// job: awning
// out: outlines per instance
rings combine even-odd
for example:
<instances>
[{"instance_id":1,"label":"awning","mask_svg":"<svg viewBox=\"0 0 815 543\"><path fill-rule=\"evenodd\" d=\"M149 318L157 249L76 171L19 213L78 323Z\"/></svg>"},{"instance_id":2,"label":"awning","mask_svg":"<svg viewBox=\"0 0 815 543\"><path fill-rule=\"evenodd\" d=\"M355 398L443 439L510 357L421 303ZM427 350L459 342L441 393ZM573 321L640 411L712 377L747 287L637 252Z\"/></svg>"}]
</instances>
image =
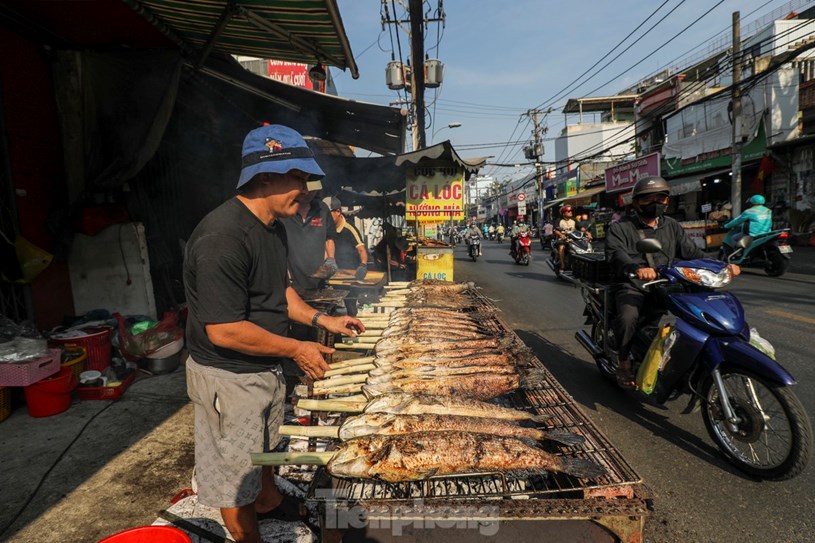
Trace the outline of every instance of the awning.
<instances>
[{"instance_id":1,"label":"awning","mask_svg":"<svg viewBox=\"0 0 815 543\"><path fill-rule=\"evenodd\" d=\"M385 155L394 155L403 151L406 119L397 108L346 99L293 86L251 73L230 56L215 53L199 71L207 76L221 80L245 92L240 94L243 98L225 101L226 110L248 111L260 121L273 122L294 127L305 136L311 136L338 143L359 147ZM270 109L268 102L284 107ZM262 117L264 110L269 117Z\"/></svg>"},{"instance_id":2,"label":"awning","mask_svg":"<svg viewBox=\"0 0 815 543\"><path fill-rule=\"evenodd\" d=\"M587 200L596 195L605 191L605 185L590 188L571 196L564 198L563 201L576 204L583 201L584 199Z\"/></svg>"},{"instance_id":3,"label":"awning","mask_svg":"<svg viewBox=\"0 0 815 543\"><path fill-rule=\"evenodd\" d=\"M405 165L415 165L424 160L428 160L451 161L463 168L465 172L465 180L478 171L486 163L487 157L481 157L466 159L459 156L449 141L444 142L416 151L399 155L396 159L395 165L398 167Z\"/></svg>"},{"instance_id":4,"label":"awning","mask_svg":"<svg viewBox=\"0 0 815 543\"><path fill-rule=\"evenodd\" d=\"M358 78L358 71L335 0L71 0L3 0L0 15L44 43L57 47L89 47L145 49L150 48L180 48L189 60L200 63L216 52L313 64L319 63L349 70L354 78Z\"/></svg>"},{"instance_id":5,"label":"awning","mask_svg":"<svg viewBox=\"0 0 815 543\"><path fill-rule=\"evenodd\" d=\"M560 203L567 199L565 197L563 198L556 199L554 200L546 201L544 205L544 209L547 209Z\"/></svg>"},{"instance_id":6,"label":"awning","mask_svg":"<svg viewBox=\"0 0 815 543\"><path fill-rule=\"evenodd\" d=\"M335 0L262 0L123 0L165 34L172 33L184 43L205 52L209 51L313 64L326 64L349 70L355 79L359 77L358 72Z\"/></svg>"}]
</instances>

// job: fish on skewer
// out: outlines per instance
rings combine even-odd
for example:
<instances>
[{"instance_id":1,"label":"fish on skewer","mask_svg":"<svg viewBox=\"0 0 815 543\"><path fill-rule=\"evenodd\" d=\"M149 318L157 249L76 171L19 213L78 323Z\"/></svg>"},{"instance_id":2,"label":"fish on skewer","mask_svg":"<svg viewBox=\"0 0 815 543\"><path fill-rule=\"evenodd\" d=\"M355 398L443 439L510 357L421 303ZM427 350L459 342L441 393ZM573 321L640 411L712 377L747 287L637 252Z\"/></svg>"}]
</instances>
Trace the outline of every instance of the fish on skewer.
<instances>
[{"instance_id":1,"label":"fish on skewer","mask_svg":"<svg viewBox=\"0 0 815 543\"><path fill-rule=\"evenodd\" d=\"M489 400L518 389L522 386L533 387L545 379L544 375L540 370L530 369L523 377L517 373L507 374L500 374L483 372L459 375L423 376L413 376L381 383L369 383L361 387L365 396L372 397L386 393L403 392L417 394L446 395L459 396L481 400Z\"/></svg>"},{"instance_id":2,"label":"fish on skewer","mask_svg":"<svg viewBox=\"0 0 815 543\"><path fill-rule=\"evenodd\" d=\"M457 340L439 340L428 343L404 343L381 340L376 343L376 356L395 354L417 355L421 353L429 353L435 355L442 353L461 355L466 351L475 353L485 350L506 348L512 345L514 341L513 336L509 335L501 338L471 339Z\"/></svg>"},{"instance_id":3,"label":"fish on skewer","mask_svg":"<svg viewBox=\"0 0 815 543\"><path fill-rule=\"evenodd\" d=\"M402 393L388 393L370 399L363 409L363 413L382 413L414 415L422 414L439 415L457 415L515 421L529 420L535 422L541 423L551 419L549 415L538 415L525 411L503 407L490 403L469 398L425 394L421 395Z\"/></svg>"},{"instance_id":4,"label":"fish on skewer","mask_svg":"<svg viewBox=\"0 0 815 543\"><path fill-rule=\"evenodd\" d=\"M526 365L512 358L506 353L495 352L468 356L430 356L424 355L416 357L387 356L375 357L372 363L379 368L406 369L416 367L421 367L430 365L435 366L455 367L474 366L480 365L485 366L508 365L506 366Z\"/></svg>"},{"instance_id":5,"label":"fish on skewer","mask_svg":"<svg viewBox=\"0 0 815 543\"><path fill-rule=\"evenodd\" d=\"M484 472L528 472L551 471L565 473L579 478L590 479L598 478L606 473L602 467L590 460L566 458L549 453L515 437L456 431L424 432L392 436L374 435L364 436L342 443L332 456L327 465L328 472L337 477L354 478L373 478L391 482L416 481L438 476Z\"/></svg>"},{"instance_id":6,"label":"fish on skewer","mask_svg":"<svg viewBox=\"0 0 815 543\"><path fill-rule=\"evenodd\" d=\"M399 368L381 367L368 371L366 383L372 385L387 383L415 377L448 376L460 376L478 373L483 373L517 375L517 369L512 365L503 365L489 366L481 365L447 366L424 365L406 368Z\"/></svg>"},{"instance_id":7,"label":"fish on skewer","mask_svg":"<svg viewBox=\"0 0 815 543\"><path fill-rule=\"evenodd\" d=\"M586 439L573 432L523 427L512 421L457 415L400 415L385 413L366 413L347 418L338 429L338 437L345 441L370 434L385 435L396 435L430 431L463 431L524 438L536 441L552 440L568 446L581 445Z\"/></svg>"}]
</instances>

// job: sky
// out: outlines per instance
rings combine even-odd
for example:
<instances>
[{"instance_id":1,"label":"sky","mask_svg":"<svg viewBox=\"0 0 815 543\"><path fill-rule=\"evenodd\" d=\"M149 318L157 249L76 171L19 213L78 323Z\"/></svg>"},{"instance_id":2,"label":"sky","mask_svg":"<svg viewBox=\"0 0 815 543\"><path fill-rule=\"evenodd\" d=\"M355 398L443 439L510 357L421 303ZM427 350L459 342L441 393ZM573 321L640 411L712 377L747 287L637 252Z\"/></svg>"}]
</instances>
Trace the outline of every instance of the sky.
<instances>
[{"instance_id":1,"label":"sky","mask_svg":"<svg viewBox=\"0 0 815 543\"><path fill-rule=\"evenodd\" d=\"M740 11L743 39L755 29L754 21L784 17L791 10L801 11L815 2L801 0L444 0L445 27L431 22L425 36L425 53L444 62L444 82L438 90L428 89L425 95L428 112L426 134L428 144L449 139L462 157L492 156L480 173L501 180L518 178L533 171L532 166L491 167L490 162L512 165L525 162L522 146L532 138L532 123L523 114L534 107L554 108L544 120L549 132L544 136L545 160L554 160L554 139L567 121L561 111L568 98L612 95L684 59L705 54L711 43L730 43L732 12ZM405 93L388 90L385 81L386 64L395 58L409 58L409 38L406 32L389 25L383 30L381 20L382 0L338 0L340 12L360 74L359 80L335 68L331 70L340 97L383 105L405 100ZM403 16L408 0L387 0L388 9ZM425 9L435 11L440 0L425 0ZM577 123L577 115L569 115L568 124ZM449 128L449 123L461 123L461 127Z\"/></svg>"}]
</instances>

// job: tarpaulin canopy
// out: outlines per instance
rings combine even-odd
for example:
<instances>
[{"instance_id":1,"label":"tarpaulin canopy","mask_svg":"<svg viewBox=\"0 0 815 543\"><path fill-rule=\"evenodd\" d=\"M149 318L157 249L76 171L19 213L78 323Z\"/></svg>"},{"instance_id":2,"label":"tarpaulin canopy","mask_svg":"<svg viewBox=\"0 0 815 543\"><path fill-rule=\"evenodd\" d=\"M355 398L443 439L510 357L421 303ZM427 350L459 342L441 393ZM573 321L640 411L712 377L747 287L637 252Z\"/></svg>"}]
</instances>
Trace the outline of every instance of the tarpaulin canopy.
<instances>
[{"instance_id":1,"label":"tarpaulin canopy","mask_svg":"<svg viewBox=\"0 0 815 543\"><path fill-rule=\"evenodd\" d=\"M4 0L0 9L2 16L38 39L57 47L67 46L148 48L178 48L190 59L201 64L214 52L251 56L311 64L323 64L349 70L354 78L358 78L358 71L335 0L71 0Z\"/></svg>"}]
</instances>

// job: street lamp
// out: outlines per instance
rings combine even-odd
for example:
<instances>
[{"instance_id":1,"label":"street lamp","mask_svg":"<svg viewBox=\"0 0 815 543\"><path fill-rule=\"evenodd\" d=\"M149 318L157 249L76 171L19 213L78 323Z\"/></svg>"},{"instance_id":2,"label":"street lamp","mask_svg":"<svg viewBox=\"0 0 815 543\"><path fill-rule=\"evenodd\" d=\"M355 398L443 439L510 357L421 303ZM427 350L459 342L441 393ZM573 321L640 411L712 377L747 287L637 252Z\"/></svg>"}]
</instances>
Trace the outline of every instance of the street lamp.
<instances>
[{"instance_id":1,"label":"street lamp","mask_svg":"<svg viewBox=\"0 0 815 543\"><path fill-rule=\"evenodd\" d=\"M458 122L452 122L447 125L440 128L433 132L431 139L431 145L435 139L435 135L442 130L448 128L452 129L457 128L462 126L462 123Z\"/></svg>"}]
</instances>

